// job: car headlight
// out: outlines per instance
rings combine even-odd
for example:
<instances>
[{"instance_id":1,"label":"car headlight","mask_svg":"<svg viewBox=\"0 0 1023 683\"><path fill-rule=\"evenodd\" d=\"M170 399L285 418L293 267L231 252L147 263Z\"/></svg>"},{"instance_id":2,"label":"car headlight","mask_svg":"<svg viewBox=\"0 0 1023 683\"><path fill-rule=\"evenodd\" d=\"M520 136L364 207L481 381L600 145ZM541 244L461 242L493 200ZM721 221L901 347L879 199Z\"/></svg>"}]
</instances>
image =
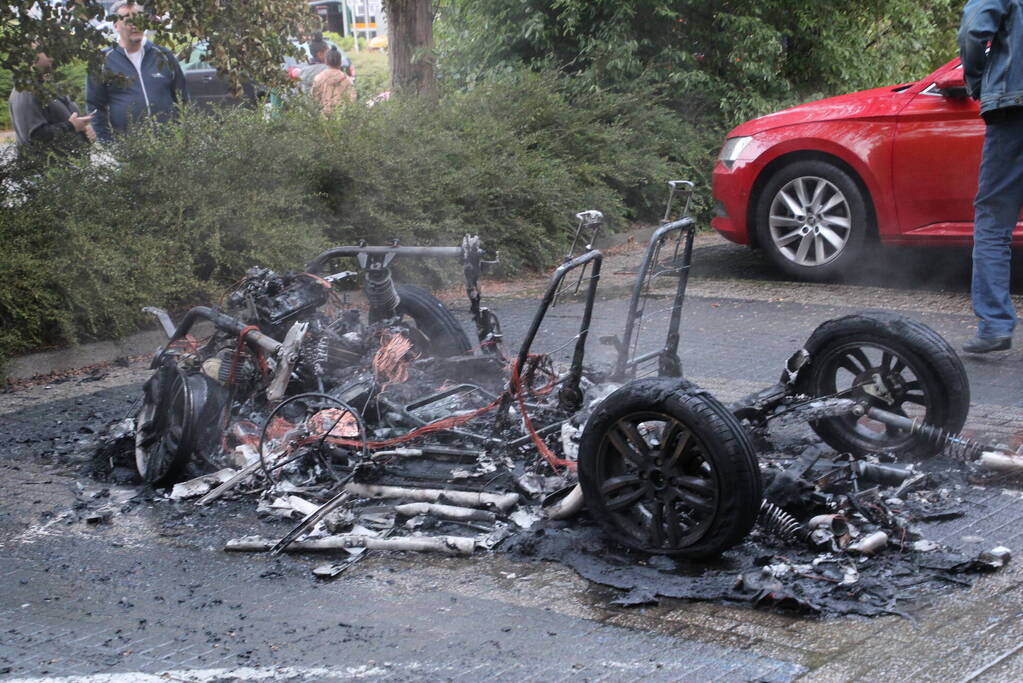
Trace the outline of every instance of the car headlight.
<instances>
[{"instance_id":1,"label":"car headlight","mask_svg":"<svg viewBox=\"0 0 1023 683\"><path fill-rule=\"evenodd\" d=\"M751 136L735 137L726 139L718 158L726 167L730 169L746 147L752 140Z\"/></svg>"}]
</instances>

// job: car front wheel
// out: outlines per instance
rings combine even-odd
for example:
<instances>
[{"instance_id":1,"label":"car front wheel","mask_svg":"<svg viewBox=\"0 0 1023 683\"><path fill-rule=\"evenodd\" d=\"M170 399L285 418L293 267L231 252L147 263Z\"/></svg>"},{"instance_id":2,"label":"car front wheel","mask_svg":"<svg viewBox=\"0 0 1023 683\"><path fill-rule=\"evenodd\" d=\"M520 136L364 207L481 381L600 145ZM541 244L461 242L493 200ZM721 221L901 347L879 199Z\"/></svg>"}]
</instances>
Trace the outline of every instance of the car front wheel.
<instances>
[{"instance_id":1,"label":"car front wheel","mask_svg":"<svg viewBox=\"0 0 1023 683\"><path fill-rule=\"evenodd\" d=\"M819 161L801 161L782 168L766 184L758 202L756 212L756 227L758 242L773 263L786 273L799 279L819 281L849 274L863 250L868 232L868 213L865 198L854 180L845 172L830 163Z\"/></svg>"}]
</instances>

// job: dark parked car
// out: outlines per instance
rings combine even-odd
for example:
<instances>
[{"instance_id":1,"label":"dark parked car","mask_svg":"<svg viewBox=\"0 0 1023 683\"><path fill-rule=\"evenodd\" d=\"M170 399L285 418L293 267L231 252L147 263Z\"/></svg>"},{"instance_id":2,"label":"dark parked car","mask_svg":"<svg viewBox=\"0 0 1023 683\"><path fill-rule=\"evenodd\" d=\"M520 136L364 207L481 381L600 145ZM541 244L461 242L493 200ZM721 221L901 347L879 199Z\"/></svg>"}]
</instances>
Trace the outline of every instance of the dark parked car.
<instances>
[{"instance_id":1,"label":"dark parked car","mask_svg":"<svg viewBox=\"0 0 1023 683\"><path fill-rule=\"evenodd\" d=\"M201 44L192 48L191 52L184 53L180 61L186 80L191 101L202 109L210 110L218 106L237 106L245 102L255 102L257 98L265 93L250 82L244 82L242 97L234 95L226 81L218 73L215 67L205 61L206 46Z\"/></svg>"}]
</instances>

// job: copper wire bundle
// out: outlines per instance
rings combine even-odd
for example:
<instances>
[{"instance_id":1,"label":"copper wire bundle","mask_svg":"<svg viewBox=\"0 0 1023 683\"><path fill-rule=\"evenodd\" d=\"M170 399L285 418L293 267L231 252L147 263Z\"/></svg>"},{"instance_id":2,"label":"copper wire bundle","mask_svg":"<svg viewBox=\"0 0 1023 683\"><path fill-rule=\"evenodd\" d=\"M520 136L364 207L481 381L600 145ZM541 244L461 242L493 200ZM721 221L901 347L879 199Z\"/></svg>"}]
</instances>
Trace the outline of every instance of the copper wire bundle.
<instances>
[{"instance_id":1,"label":"copper wire bundle","mask_svg":"<svg viewBox=\"0 0 1023 683\"><path fill-rule=\"evenodd\" d=\"M390 384L399 384L408 380L409 376L407 355L412 348L412 342L404 336L396 334L390 336L382 334L379 347L373 358L372 367L376 380L384 387Z\"/></svg>"},{"instance_id":2,"label":"copper wire bundle","mask_svg":"<svg viewBox=\"0 0 1023 683\"><path fill-rule=\"evenodd\" d=\"M321 410L310 416L306 422L306 427L311 436L321 436L329 432L329 436L342 437L353 437L358 436L358 426L355 416L349 411L333 408Z\"/></svg>"}]
</instances>

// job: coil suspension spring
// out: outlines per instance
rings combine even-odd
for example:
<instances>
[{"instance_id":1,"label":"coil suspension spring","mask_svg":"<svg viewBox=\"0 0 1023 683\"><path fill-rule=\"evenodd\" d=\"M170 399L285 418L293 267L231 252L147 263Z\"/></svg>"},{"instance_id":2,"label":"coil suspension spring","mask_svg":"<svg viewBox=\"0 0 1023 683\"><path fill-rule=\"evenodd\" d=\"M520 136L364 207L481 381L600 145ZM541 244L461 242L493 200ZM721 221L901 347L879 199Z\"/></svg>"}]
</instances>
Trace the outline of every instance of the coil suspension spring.
<instances>
[{"instance_id":1,"label":"coil suspension spring","mask_svg":"<svg viewBox=\"0 0 1023 683\"><path fill-rule=\"evenodd\" d=\"M915 434L923 437L935 445L940 446L945 454L952 458L963 461L971 461L979 458L982 452L992 448L976 441L939 428L918 422L911 431Z\"/></svg>"},{"instance_id":2,"label":"coil suspension spring","mask_svg":"<svg viewBox=\"0 0 1023 683\"><path fill-rule=\"evenodd\" d=\"M370 318L371 322L393 317L400 302L400 298L396 290L389 268L385 267L370 268L366 273L364 289L370 308Z\"/></svg>"},{"instance_id":3,"label":"coil suspension spring","mask_svg":"<svg viewBox=\"0 0 1023 683\"><path fill-rule=\"evenodd\" d=\"M786 512L778 506L764 499L762 503L757 523L763 532L776 537L784 541L796 541L806 536L806 528L790 514Z\"/></svg>"},{"instance_id":4,"label":"coil suspension spring","mask_svg":"<svg viewBox=\"0 0 1023 683\"><path fill-rule=\"evenodd\" d=\"M874 408L869 408L866 412L869 417L890 426L907 431L933 445L941 448L944 453L950 457L963 461L976 460L984 450L994 450L990 446L920 421Z\"/></svg>"}]
</instances>

